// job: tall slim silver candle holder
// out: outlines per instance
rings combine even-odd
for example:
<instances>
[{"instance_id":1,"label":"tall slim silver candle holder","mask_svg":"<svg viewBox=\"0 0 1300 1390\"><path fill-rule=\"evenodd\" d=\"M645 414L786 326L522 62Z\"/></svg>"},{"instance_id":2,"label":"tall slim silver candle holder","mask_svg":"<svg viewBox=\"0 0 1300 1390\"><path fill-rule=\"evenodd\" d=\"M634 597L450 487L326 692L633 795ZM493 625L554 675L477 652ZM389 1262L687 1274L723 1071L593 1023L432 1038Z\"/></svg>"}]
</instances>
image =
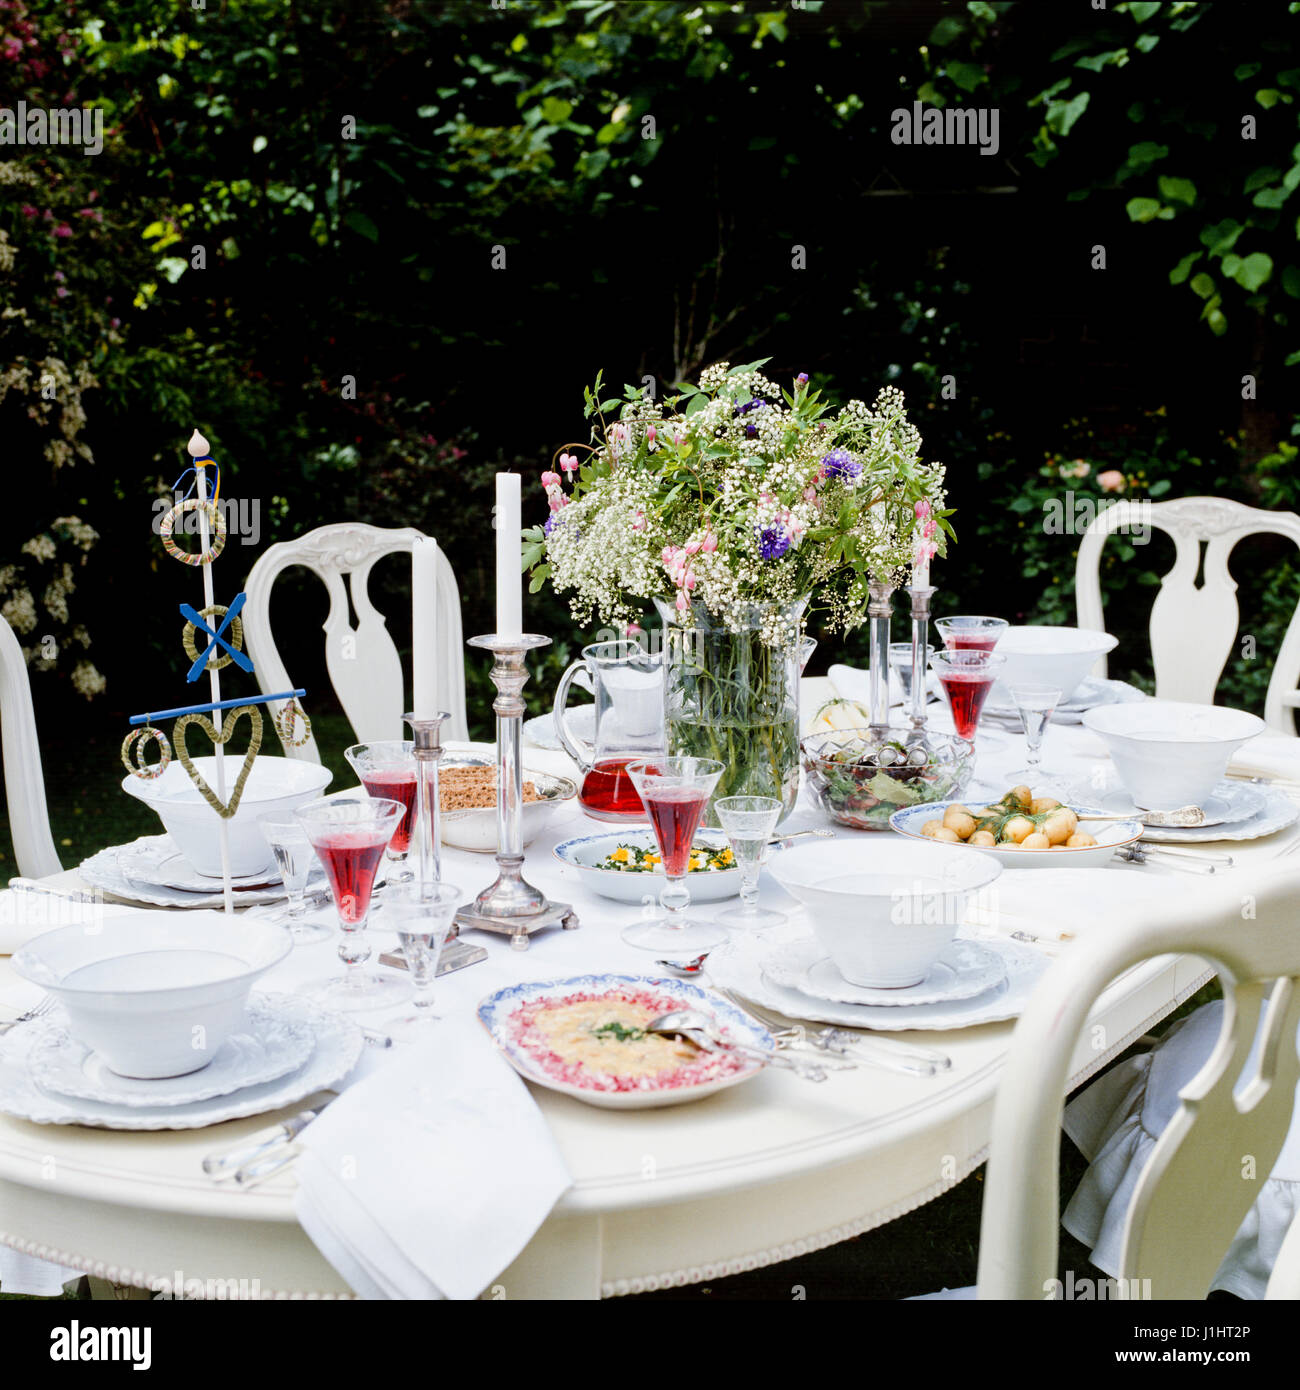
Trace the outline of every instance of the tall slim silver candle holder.
<instances>
[{"instance_id":1,"label":"tall slim silver candle holder","mask_svg":"<svg viewBox=\"0 0 1300 1390\"><path fill-rule=\"evenodd\" d=\"M870 707L868 711L873 738L878 740L884 737L889 726L889 650L893 586L886 582L872 578L868 582L869 655Z\"/></svg>"},{"instance_id":2,"label":"tall slim silver candle holder","mask_svg":"<svg viewBox=\"0 0 1300 1390\"><path fill-rule=\"evenodd\" d=\"M930 605L935 587L911 585L906 590L911 599L912 653L912 667L909 716L915 732L919 734L926 726L928 669L927 650L929 642Z\"/></svg>"},{"instance_id":3,"label":"tall slim silver candle holder","mask_svg":"<svg viewBox=\"0 0 1300 1390\"><path fill-rule=\"evenodd\" d=\"M548 927L576 928L579 924L571 904L550 902L544 893L523 879L521 730L525 704L521 694L529 676L524 662L528 652L549 644L550 638L534 634L506 637L494 634L472 637L467 644L490 651L495 660L490 674L498 694L492 706L497 717L497 783L498 877L456 916L457 925L510 935L512 949L527 950L531 934Z\"/></svg>"},{"instance_id":4,"label":"tall slim silver candle holder","mask_svg":"<svg viewBox=\"0 0 1300 1390\"><path fill-rule=\"evenodd\" d=\"M423 888L441 882L439 766L443 753L441 726L450 716L448 712L440 711L427 718L418 718L411 712L401 716L412 727L417 776L417 802L416 835L418 842L418 864L417 881Z\"/></svg>"}]
</instances>

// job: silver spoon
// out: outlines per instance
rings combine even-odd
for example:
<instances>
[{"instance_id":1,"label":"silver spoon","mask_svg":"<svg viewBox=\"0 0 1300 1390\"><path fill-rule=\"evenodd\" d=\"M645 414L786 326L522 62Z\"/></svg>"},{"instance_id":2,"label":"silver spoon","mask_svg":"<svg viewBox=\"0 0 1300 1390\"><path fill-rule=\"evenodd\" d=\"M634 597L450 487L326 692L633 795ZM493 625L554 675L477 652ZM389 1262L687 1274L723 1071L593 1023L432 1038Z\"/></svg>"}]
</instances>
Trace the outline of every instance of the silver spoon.
<instances>
[{"instance_id":1,"label":"silver spoon","mask_svg":"<svg viewBox=\"0 0 1300 1390\"><path fill-rule=\"evenodd\" d=\"M1149 827L1192 828L1202 826L1205 822L1205 812L1200 806L1187 805L1168 811L1144 811L1138 808L1131 814L1117 815L1095 814L1077 814L1076 819L1080 822L1135 820Z\"/></svg>"},{"instance_id":2,"label":"silver spoon","mask_svg":"<svg viewBox=\"0 0 1300 1390\"><path fill-rule=\"evenodd\" d=\"M713 1020L698 1010L683 1009L672 1011L644 1025L645 1033L684 1037L706 1051L729 1050L753 1057L765 1064L790 1070L804 1079L817 1082L825 1081L827 1067L837 1070L853 1068L853 1063L808 1063L784 1052L772 1052L722 1037L716 1030Z\"/></svg>"}]
</instances>

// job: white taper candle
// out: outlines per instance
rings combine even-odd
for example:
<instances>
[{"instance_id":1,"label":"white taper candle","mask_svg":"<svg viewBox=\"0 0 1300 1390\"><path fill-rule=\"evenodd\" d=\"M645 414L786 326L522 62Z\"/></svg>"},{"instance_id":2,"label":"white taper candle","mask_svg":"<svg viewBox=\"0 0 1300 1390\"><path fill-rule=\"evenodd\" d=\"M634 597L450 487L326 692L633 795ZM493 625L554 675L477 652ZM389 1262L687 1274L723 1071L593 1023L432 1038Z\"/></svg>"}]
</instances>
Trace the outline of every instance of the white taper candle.
<instances>
[{"instance_id":1,"label":"white taper candle","mask_svg":"<svg viewBox=\"0 0 1300 1390\"><path fill-rule=\"evenodd\" d=\"M431 718L437 711L436 680L437 626L436 581L437 541L421 536L413 545L412 562L413 682L413 698L412 711L417 719Z\"/></svg>"},{"instance_id":2,"label":"white taper candle","mask_svg":"<svg viewBox=\"0 0 1300 1390\"><path fill-rule=\"evenodd\" d=\"M521 510L521 476L513 473L497 473L496 478L496 627L498 636L512 638L522 635Z\"/></svg>"}]
</instances>

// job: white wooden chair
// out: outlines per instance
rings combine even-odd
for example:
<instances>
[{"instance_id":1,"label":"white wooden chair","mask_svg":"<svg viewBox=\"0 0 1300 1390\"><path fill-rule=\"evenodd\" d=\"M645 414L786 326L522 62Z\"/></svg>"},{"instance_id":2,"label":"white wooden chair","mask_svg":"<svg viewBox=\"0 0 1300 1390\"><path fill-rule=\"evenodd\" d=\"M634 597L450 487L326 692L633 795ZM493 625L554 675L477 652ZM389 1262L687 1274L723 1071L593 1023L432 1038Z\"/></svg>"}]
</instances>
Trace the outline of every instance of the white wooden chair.
<instances>
[{"instance_id":1,"label":"white wooden chair","mask_svg":"<svg viewBox=\"0 0 1300 1390\"><path fill-rule=\"evenodd\" d=\"M1118 531L1153 526L1171 535L1177 548L1174 565L1164 577L1150 615L1150 640L1158 698L1197 703L1213 703L1216 687L1238 635L1239 617L1235 583L1228 570L1228 559L1237 542L1250 535L1265 533L1286 535L1300 547L1300 515L1264 510L1216 497L1193 497L1164 502L1121 501L1101 512L1082 535L1076 565L1076 598L1078 627L1105 630L1100 581L1100 556L1106 539ZM1265 722L1278 733L1296 734L1294 711L1300 704L1300 611L1297 607L1275 659L1265 705ZM1108 666L1103 656L1092 670L1104 678ZM1203 581L1198 588L1202 546L1205 542Z\"/></svg>"},{"instance_id":2,"label":"white wooden chair","mask_svg":"<svg viewBox=\"0 0 1300 1390\"><path fill-rule=\"evenodd\" d=\"M1289 1129L1300 1067L1296 1044L1300 1012L1300 884L1294 869L1281 869L1259 884L1247 915L1239 889L1227 883L1208 886L1197 922L1189 922L1185 905L1154 906L1142 926L1100 926L1072 944L1041 979L1016 1029L996 1102L983 1206L978 1281L979 1298L1042 1300L1057 1276L1059 1146L1062 1101L1068 1076L1089 1045L1081 1036L1090 1008L1111 979L1144 959L1168 953L1190 953L1216 962L1225 993L1224 1026L1209 1061L1180 1093L1181 1105L1156 1143L1130 1204L1117 1280L1119 1296L1141 1297L1146 1279L1152 1299L1204 1298L1221 1261L1277 1158ZM1241 1076L1260 1025L1260 1004L1267 998L1261 1040L1248 1077ZM1297 1276L1291 1260L1273 1278L1279 1289Z\"/></svg>"},{"instance_id":3,"label":"white wooden chair","mask_svg":"<svg viewBox=\"0 0 1300 1390\"><path fill-rule=\"evenodd\" d=\"M38 878L62 871L49 824L38 737L26 664L19 642L6 620L0 617L0 745L2 749L5 788L12 840L19 873L25 877Z\"/></svg>"},{"instance_id":4,"label":"white wooden chair","mask_svg":"<svg viewBox=\"0 0 1300 1390\"><path fill-rule=\"evenodd\" d=\"M383 617L369 600L368 583L373 564L390 553L410 553L421 532L413 528L384 529L358 523L341 523L321 527L294 540L273 544L254 564L246 583L247 598L242 614L246 649L253 662L263 694L295 688L277 647L271 623L271 593L276 580L286 568L301 564L325 583L331 604L324 626L327 671L358 741L410 738L401 716L412 708L405 694L401 661ZM437 656L437 705L451 714L443 729L444 740L467 739L462 626L458 587L451 567L440 547L436 567ZM302 746L284 748L286 756L320 762L314 734ZM349 592L358 623L354 629L349 612ZM310 693L303 706L310 712Z\"/></svg>"}]
</instances>

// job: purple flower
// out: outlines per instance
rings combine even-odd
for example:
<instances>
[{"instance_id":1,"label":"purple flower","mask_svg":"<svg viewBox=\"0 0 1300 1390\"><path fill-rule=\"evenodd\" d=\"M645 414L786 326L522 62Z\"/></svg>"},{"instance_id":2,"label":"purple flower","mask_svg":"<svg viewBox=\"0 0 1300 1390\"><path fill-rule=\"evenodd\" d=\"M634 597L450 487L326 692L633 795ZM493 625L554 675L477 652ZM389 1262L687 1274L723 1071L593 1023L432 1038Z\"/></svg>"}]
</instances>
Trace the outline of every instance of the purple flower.
<instances>
[{"instance_id":1,"label":"purple flower","mask_svg":"<svg viewBox=\"0 0 1300 1390\"><path fill-rule=\"evenodd\" d=\"M743 405L735 406L735 416L742 416L766 407L770 404L765 399L755 397Z\"/></svg>"},{"instance_id":2,"label":"purple flower","mask_svg":"<svg viewBox=\"0 0 1300 1390\"><path fill-rule=\"evenodd\" d=\"M796 378L796 383L801 384L806 384L809 380L809 375L805 372L800 372Z\"/></svg>"},{"instance_id":3,"label":"purple flower","mask_svg":"<svg viewBox=\"0 0 1300 1390\"><path fill-rule=\"evenodd\" d=\"M862 472L862 464L851 457L847 450L837 449L825 456L821 461L824 476L828 478L839 477L849 480L859 478Z\"/></svg>"},{"instance_id":4,"label":"purple flower","mask_svg":"<svg viewBox=\"0 0 1300 1390\"><path fill-rule=\"evenodd\" d=\"M759 533L760 555L765 560L779 559L790 549L791 541L784 528L778 524L765 528L760 528Z\"/></svg>"}]
</instances>

